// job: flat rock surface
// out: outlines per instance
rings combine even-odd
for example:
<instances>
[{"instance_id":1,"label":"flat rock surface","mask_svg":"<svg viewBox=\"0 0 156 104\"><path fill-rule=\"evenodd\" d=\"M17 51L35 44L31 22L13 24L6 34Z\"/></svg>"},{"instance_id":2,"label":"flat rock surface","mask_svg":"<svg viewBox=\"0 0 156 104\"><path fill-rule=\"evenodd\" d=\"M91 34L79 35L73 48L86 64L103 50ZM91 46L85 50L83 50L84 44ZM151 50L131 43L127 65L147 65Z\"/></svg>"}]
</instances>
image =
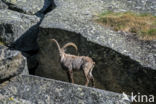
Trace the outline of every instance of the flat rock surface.
<instances>
[{"instance_id":1,"label":"flat rock surface","mask_svg":"<svg viewBox=\"0 0 156 104\"><path fill-rule=\"evenodd\" d=\"M6 3L7 3L10 8L10 9L15 10L19 12L25 13L28 14L36 14L38 12L43 12L52 4L52 0L2 0Z\"/></svg>"},{"instance_id":2,"label":"flat rock surface","mask_svg":"<svg viewBox=\"0 0 156 104\"><path fill-rule=\"evenodd\" d=\"M18 75L21 74L28 74L27 63L25 57L22 56L20 52L16 51L10 50L3 46L0 46L0 82L2 81Z\"/></svg>"},{"instance_id":3,"label":"flat rock surface","mask_svg":"<svg viewBox=\"0 0 156 104\"><path fill-rule=\"evenodd\" d=\"M35 47L35 43L34 45L33 43L36 38L36 35L34 35L36 31L36 27L35 26L39 21L40 19L38 17L24 14L9 10L5 9L1 9L3 10L0 10L0 38L3 43L7 45L9 45L13 43L19 39L19 38L26 37L25 40L21 40L18 44L18 47L20 47L26 50L32 50L29 48ZM28 43L29 40L29 45Z\"/></svg>"},{"instance_id":4,"label":"flat rock surface","mask_svg":"<svg viewBox=\"0 0 156 104\"><path fill-rule=\"evenodd\" d=\"M149 67L153 69L156 69L156 41L142 41L135 38L131 35L126 34L128 33L119 32L115 32L107 28L102 26L95 22L95 18L97 14L102 13L102 12L107 10L124 11L128 11L130 10L138 12L149 13L153 13L155 16L156 12L155 1L153 0L145 1L147 0L142 0L138 1L134 0L129 1L123 0L117 0L119 1L113 0L109 1L105 0L75 0L55 0L56 8L51 12L46 15L43 21L40 26L41 29L48 28L52 29L55 28L62 30L66 30L72 32L79 33L88 40L110 48L124 55L128 56L132 59L138 62L143 66L145 67ZM137 4L137 8L133 8L136 6ZM148 8L146 7L148 4Z\"/></svg>"},{"instance_id":5,"label":"flat rock surface","mask_svg":"<svg viewBox=\"0 0 156 104\"><path fill-rule=\"evenodd\" d=\"M31 102L33 104L35 103L40 104L81 104L130 104L129 102L121 101L122 95L120 94L102 90L77 85L63 82L50 79L43 78L41 77L26 75L21 75L23 76L16 77L16 79L8 84L8 85L0 89L0 93L2 97L5 97L6 96L12 100L17 99L23 99L23 100ZM5 100L2 101L0 98L0 102L4 102Z\"/></svg>"}]
</instances>

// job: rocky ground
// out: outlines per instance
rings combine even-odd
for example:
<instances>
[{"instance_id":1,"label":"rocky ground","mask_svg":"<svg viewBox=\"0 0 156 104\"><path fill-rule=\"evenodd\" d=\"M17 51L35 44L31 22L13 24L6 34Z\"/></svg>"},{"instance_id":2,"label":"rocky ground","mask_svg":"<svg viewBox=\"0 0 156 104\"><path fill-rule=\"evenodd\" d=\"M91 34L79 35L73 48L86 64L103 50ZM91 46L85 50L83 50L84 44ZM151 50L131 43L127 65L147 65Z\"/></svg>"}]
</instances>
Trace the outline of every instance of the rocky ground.
<instances>
[{"instance_id":1,"label":"rocky ground","mask_svg":"<svg viewBox=\"0 0 156 104\"><path fill-rule=\"evenodd\" d=\"M122 95L114 92L118 92L120 93L125 92L129 94L132 92L139 92L143 94L156 94L155 86L156 87L155 77L156 73L156 40L146 41L140 40L136 37L130 34L120 31L116 32L99 24L95 21L97 15L102 12L110 10L116 12L131 11L141 13L150 13L156 16L156 4L155 0L80 0L21 0L0 0L0 43L4 44L0 48L0 103L5 104L38 104L56 103L60 104L64 103L68 104L73 102L83 104L89 103L90 104L129 104L129 102L121 102ZM49 41L50 37L57 39L61 46L68 42L74 42L78 47L79 55L91 56L96 63L93 73L96 81L96 88L91 88L67 83L68 81L66 73L61 67L59 63L59 59L58 50L55 44ZM84 76L82 72L74 72L75 83L83 85L85 82ZM67 52L75 54L72 48L68 48ZM31 75L28 75L28 69ZM97 88L103 89L104 90L95 89ZM60 82L65 80L66 82ZM50 78L52 79L45 79ZM55 81L60 80L62 81ZM103 91L108 90L110 91Z\"/></svg>"},{"instance_id":2,"label":"rocky ground","mask_svg":"<svg viewBox=\"0 0 156 104\"><path fill-rule=\"evenodd\" d=\"M120 94L102 90L92 88L88 88L83 86L75 85L59 81L53 80L48 79L34 76L26 75L21 76L17 77L13 80L6 86L0 89L0 94L4 95L2 96L4 97L0 99L0 103L8 102L12 104L13 103L14 104L16 101L16 104L61 104L72 104L74 103L79 104L115 104L113 103L120 104L129 104L129 102L125 102L120 101L122 97L122 95ZM16 99L21 99L19 100Z\"/></svg>"}]
</instances>

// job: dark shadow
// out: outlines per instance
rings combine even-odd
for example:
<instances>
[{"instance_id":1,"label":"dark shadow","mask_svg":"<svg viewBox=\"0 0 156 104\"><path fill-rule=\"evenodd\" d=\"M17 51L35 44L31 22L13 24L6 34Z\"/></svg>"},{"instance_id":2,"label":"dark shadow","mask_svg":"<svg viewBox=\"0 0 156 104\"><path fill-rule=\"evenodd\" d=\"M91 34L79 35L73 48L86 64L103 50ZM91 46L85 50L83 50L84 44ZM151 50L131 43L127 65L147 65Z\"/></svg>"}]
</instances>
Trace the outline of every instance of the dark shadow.
<instances>
[{"instance_id":1,"label":"dark shadow","mask_svg":"<svg viewBox=\"0 0 156 104\"><path fill-rule=\"evenodd\" d=\"M7 46L9 47L9 48L13 50L17 50L21 51L23 55L27 58L28 67L29 69L29 73L34 75L35 69L37 68L38 64L37 60L33 59L32 58L32 57L34 58L33 56L37 54L38 50L37 38L38 36L39 30L39 26L44 18L44 14L45 15L56 7L53 0L51 0L51 2L49 6L47 8L47 0L45 0L43 8L36 13L35 15L40 18L40 21L31 27L23 34L22 34L20 38L19 38L13 43ZM37 61L35 62L31 63L33 62L30 60ZM29 67L31 66L33 65L31 64L34 64L33 67Z\"/></svg>"}]
</instances>

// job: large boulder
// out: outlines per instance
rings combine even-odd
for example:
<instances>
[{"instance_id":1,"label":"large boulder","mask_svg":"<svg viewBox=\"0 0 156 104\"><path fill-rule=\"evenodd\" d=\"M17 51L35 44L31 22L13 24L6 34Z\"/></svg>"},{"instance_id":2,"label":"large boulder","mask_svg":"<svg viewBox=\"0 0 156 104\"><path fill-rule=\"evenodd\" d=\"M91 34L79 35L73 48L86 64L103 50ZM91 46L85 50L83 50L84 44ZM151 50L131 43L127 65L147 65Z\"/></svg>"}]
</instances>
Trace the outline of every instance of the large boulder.
<instances>
[{"instance_id":1,"label":"large boulder","mask_svg":"<svg viewBox=\"0 0 156 104\"><path fill-rule=\"evenodd\" d=\"M108 6L109 8L110 4L113 8L110 1L104 0L106 1L100 0L93 0L95 1L89 0L85 1L81 0L82 1L70 0L66 1L60 0L55 0L55 1L57 8L55 9L51 12L47 14L43 21L41 25L41 27L46 28L56 28L73 32L78 33L89 40L96 43L110 48L124 55L128 56L134 60L135 60L145 67L149 67L153 69L156 69L156 41L150 42L140 41L124 33L115 32L109 29L98 24L94 21L94 16L104 11L109 10ZM125 12L128 8L129 11L134 6L129 4L129 7L125 6L119 7L121 6L116 7L116 11L120 11L121 7ZM151 2L151 6L147 6L152 9L150 10L154 10L152 12L154 15L156 12L156 8L152 3L156 3L155 2L154 0L149 2ZM141 8L144 6L142 0L139 2L135 1L137 0L133 0L130 2L136 2L139 4L143 4L141 5L137 5ZM121 0L115 1L117 0L112 0L112 4L116 4L119 2L125 1L125 5L127 2L124 0L119 1ZM145 9L141 12L148 13L148 8ZM108 5L107 6L107 2L110 2Z\"/></svg>"},{"instance_id":2,"label":"large boulder","mask_svg":"<svg viewBox=\"0 0 156 104\"><path fill-rule=\"evenodd\" d=\"M47 9L51 6L52 6L52 1L54 0L3 0L7 5L8 3L9 8L16 11L28 14L32 14L33 15L39 12L43 13L46 12Z\"/></svg>"},{"instance_id":3,"label":"large boulder","mask_svg":"<svg viewBox=\"0 0 156 104\"><path fill-rule=\"evenodd\" d=\"M0 39L5 45L9 45L13 43L15 43L16 43L16 45L14 44L14 48L16 46L17 49L23 50L25 51L32 50L38 47L37 46L35 42L35 41L37 37L37 26L36 26L40 19L39 18L35 16L31 16L29 15L23 14L9 10L5 9L6 10L1 9L3 10L0 10Z\"/></svg>"},{"instance_id":4,"label":"large boulder","mask_svg":"<svg viewBox=\"0 0 156 104\"><path fill-rule=\"evenodd\" d=\"M25 57L23 57L21 53L17 51L11 50L10 51L7 47L3 46L0 46L0 82L1 82L16 76L19 75L24 74L28 74L27 62Z\"/></svg>"},{"instance_id":5,"label":"large boulder","mask_svg":"<svg viewBox=\"0 0 156 104\"><path fill-rule=\"evenodd\" d=\"M50 79L43 78L41 77L25 75L23 75L19 77L14 78L16 79L12 81L8 84L8 85L1 88L0 89L0 94L3 98L3 99L0 99L0 102L4 103L4 102L9 100L9 98L10 98L12 102L17 102L17 99L24 101L31 102L31 104L74 104L72 103L79 104L130 104L130 102L122 100L122 95L118 93L108 92L110 91L101 90L93 88L86 87L68 83L63 82ZM20 104L26 104L21 102ZM8 100L3 100L6 99L8 98ZM18 104L20 103L15 103Z\"/></svg>"},{"instance_id":6,"label":"large boulder","mask_svg":"<svg viewBox=\"0 0 156 104\"><path fill-rule=\"evenodd\" d=\"M118 8L111 5L113 2L115 3L123 0L84 0L55 0L55 1L57 7L52 11L46 15L42 22L40 26L40 31L38 37L38 44L40 49L37 58L39 62L39 66L37 67L36 74L40 76L51 78L64 81L68 81L66 71L62 70L61 66L60 66L58 49L55 43L49 41L49 39L54 38L58 41L61 46L68 42L74 42L78 47L79 55L90 56L94 60L96 64L93 70L93 74L95 78L96 82L96 87L113 91L118 92L122 92L124 91L129 93L134 92L138 92L146 94L156 94L156 89L155 91L156 84L153 80L155 79L156 71L155 72L156 66L156 41L143 41L121 32L116 32L100 25L94 21L94 18L97 14L110 9L109 5L110 6L114 7L116 11L127 10L127 8L132 9L129 7L120 8L120 5ZM74 72L74 77L75 83L84 85L85 81L85 78L82 72ZM70 52L75 55L73 49L67 49L67 53ZM140 11L145 12L149 12L145 10L137 10ZM130 1L135 2L134 0ZM147 87L149 88L147 91ZM125 0L122 1L126 2Z\"/></svg>"}]
</instances>

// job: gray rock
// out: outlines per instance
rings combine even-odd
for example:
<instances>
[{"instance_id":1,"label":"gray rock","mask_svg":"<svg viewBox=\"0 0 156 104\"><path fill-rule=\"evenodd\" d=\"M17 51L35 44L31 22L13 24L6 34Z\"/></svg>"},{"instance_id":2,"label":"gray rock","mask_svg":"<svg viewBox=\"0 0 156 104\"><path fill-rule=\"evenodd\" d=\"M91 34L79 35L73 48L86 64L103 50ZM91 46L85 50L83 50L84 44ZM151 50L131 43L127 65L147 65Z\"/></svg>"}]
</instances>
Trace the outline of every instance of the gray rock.
<instances>
[{"instance_id":1,"label":"gray rock","mask_svg":"<svg viewBox=\"0 0 156 104\"><path fill-rule=\"evenodd\" d=\"M8 85L0 89L0 93L2 97L4 96L11 97L14 99L21 99L37 104L81 104L130 104L130 102L120 100L122 99L122 95L120 94L102 90L77 85L63 82L39 77L35 76L23 75L19 77L16 77L16 79L8 84ZM0 102L5 102L1 100L0 100Z\"/></svg>"},{"instance_id":2,"label":"gray rock","mask_svg":"<svg viewBox=\"0 0 156 104\"><path fill-rule=\"evenodd\" d=\"M133 11L141 13L150 13L154 15L156 15L156 1L154 0L102 0L104 3L104 5L107 9L115 11Z\"/></svg>"},{"instance_id":3,"label":"gray rock","mask_svg":"<svg viewBox=\"0 0 156 104\"><path fill-rule=\"evenodd\" d=\"M138 12L151 13L156 14L155 0L148 0L150 1L144 0L138 0L140 1L134 0L129 1L125 0L86 0L88 1L80 0L70 0L66 1L62 0L55 0L55 3L57 7L51 12L46 15L43 21L40 26L41 28L40 30L48 28L53 29L58 28L56 29L65 30L79 34L84 37L89 41L91 41L100 45L108 47L124 55L128 56L132 59L140 63L141 65L145 67L149 67L153 69L156 69L156 41L152 41L146 42L133 37L134 36L128 35L125 33L115 32L107 28L100 25L94 21L96 15L106 10L110 10L110 6L111 6L111 10L114 10L115 7L115 11L125 11L130 10ZM137 4L137 8L133 9L134 5L135 7ZM122 4L120 5L115 5L117 4ZM136 9L139 8L141 9Z\"/></svg>"},{"instance_id":4,"label":"gray rock","mask_svg":"<svg viewBox=\"0 0 156 104\"><path fill-rule=\"evenodd\" d=\"M58 50L55 43L49 41L49 39L54 38L58 41L61 46L68 42L74 42L78 47L79 55L90 56L94 60L96 64L93 70L93 74L95 78L96 86L98 88L105 89L116 92L121 92L125 91L125 92L129 93L137 91L143 93L151 94L155 95L156 93L155 89L156 85L155 79L156 71L151 69L156 69L155 59L156 49L156 45L154 41L141 41L131 35L125 33L119 32L115 32L109 29L98 24L94 20L94 16L103 11L107 8L104 3L110 1L105 0L105 2L100 0L89 0L85 1L81 0L78 1L74 0L57 0L55 2L57 6L54 10L46 15L43 21L40 26L40 31L38 35L38 43L40 49L37 58L39 65L36 70L36 74L40 76L59 80L68 82L68 78L65 70L62 70L62 67L60 66ZM82 71L74 71L74 79L76 84L84 85L85 81L85 78ZM67 53L75 54L73 49L67 49Z\"/></svg>"},{"instance_id":5,"label":"gray rock","mask_svg":"<svg viewBox=\"0 0 156 104\"><path fill-rule=\"evenodd\" d=\"M0 9L5 9L9 7L4 3L1 1L0 2Z\"/></svg>"},{"instance_id":6,"label":"gray rock","mask_svg":"<svg viewBox=\"0 0 156 104\"><path fill-rule=\"evenodd\" d=\"M0 82L11 78L21 74L24 75L28 74L28 70L27 65L26 58L22 56L20 52L12 50L10 50L4 46L0 46Z\"/></svg>"},{"instance_id":7,"label":"gray rock","mask_svg":"<svg viewBox=\"0 0 156 104\"><path fill-rule=\"evenodd\" d=\"M39 12L40 12L42 13L46 11L48 7L52 5L52 0L32 0L34 1L30 0L3 0L4 2L8 4L9 8L16 11L28 14L35 14Z\"/></svg>"},{"instance_id":8,"label":"gray rock","mask_svg":"<svg viewBox=\"0 0 156 104\"><path fill-rule=\"evenodd\" d=\"M6 10L0 10L0 39L5 45L9 45L15 42L17 42L17 43L14 47L16 46L16 48L22 50L26 51L31 50L35 48L37 48L36 45L35 41L37 37L36 33L38 32L36 24L38 23L40 19L39 18L35 16L31 16L29 15L23 14L9 10L5 9Z\"/></svg>"},{"instance_id":9,"label":"gray rock","mask_svg":"<svg viewBox=\"0 0 156 104\"><path fill-rule=\"evenodd\" d=\"M149 68L144 67L137 62L133 60L129 57L123 55L118 52L115 51L110 48L106 47L103 46L87 40L87 38L86 38L81 35L74 32L58 29L44 28L40 28L40 31L38 37L38 42L40 49L37 55L37 58L39 65L36 70L35 74L40 76L59 80L69 82L66 71L65 69L64 71L60 64L60 59L58 49L55 43L50 41L49 39L54 38L58 41L61 47L66 43L69 42L74 42L78 47L78 51L80 56L90 56L96 62L95 66L93 70L93 75L95 78L95 84L96 88L105 89L116 92L124 92L122 91L129 93L137 91L141 93L151 94L155 95L156 93L155 89L156 85L156 82L152 80L154 80L156 75L156 71ZM74 76L74 80L76 84L79 84L84 85L85 83L85 78L82 70L80 71L75 71L73 72ZM76 54L75 50L71 47L67 48L66 53ZM148 86L148 91L147 89Z\"/></svg>"},{"instance_id":10,"label":"gray rock","mask_svg":"<svg viewBox=\"0 0 156 104\"><path fill-rule=\"evenodd\" d=\"M24 100L23 99L10 97L4 96L0 94L0 104L34 104L32 102Z\"/></svg>"}]
</instances>

